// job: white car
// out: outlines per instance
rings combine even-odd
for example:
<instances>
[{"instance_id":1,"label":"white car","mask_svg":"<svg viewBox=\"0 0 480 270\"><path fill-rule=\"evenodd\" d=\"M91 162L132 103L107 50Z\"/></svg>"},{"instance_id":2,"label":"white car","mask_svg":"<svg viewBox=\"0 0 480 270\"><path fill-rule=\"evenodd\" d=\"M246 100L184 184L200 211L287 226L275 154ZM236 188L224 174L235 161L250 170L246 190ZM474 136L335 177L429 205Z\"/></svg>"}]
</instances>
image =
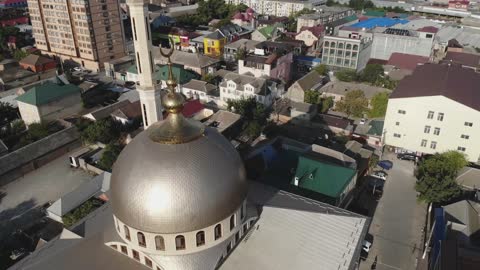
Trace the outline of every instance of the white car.
<instances>
[{"instance_id":1,"label":"white car","mask_svg":"<svg viewBox=\"0 0 480 270\"><path fill-rule=\"evenodd\" d=\"M366 123L367 119L363 118L362 118L359 123L360 125L364 125Z\"/></svg>"},{"instance_id":2,"label":"white car","mask_svg":"<svg viewBox=\"0 0 480 270\"><path fill-rule=\"evenodd\" d=\"M382 171L376 171L372 173L371 176L377 178L381 179L386 181L387 179L388 174L386 172Z\"/></svg>"},{"instance_id":3,"label":"white car","mask_svg":"<svg viewBox=\"0 0 480 270\"><path fill-rule=\"evenodd\" d=\"M363 240L362 247L363 250L367 253L369 253L370 249L372 245L372 243L366 240Z\"/></svg>"},{"instance_id":4,"label":"white car","mask_svg":"<svg viewBox=\"0 0 480 270\"><path fill-rule=\"evenodd\" d=\"M84 70L80 67L75 67L74 66L73 71L79 72Z\"/></svg>"}]
</instances>

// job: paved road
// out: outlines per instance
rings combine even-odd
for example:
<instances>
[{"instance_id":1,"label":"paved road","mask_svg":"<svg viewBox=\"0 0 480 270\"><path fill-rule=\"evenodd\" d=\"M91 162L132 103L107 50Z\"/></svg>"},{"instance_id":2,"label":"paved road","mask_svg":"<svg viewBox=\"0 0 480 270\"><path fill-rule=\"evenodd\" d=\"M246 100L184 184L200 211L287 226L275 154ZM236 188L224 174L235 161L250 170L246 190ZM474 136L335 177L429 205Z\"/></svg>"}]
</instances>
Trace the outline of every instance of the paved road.
<instances>
[{"instance_id":1,"label":"paved road","mask_svg":"<svg viewBox=\"0 0 480 270\"><path fill-rule=\"evenodd\" d=\"M3 223L24 213L37 206L42 205L49 201L53 201L73 190L81 184L90 180L92 176L81 170L71 169L68 162L68 158L69 154L66 154L37 169L14 181L0 188L0 223Z\"/></svg>"},{"instance_id":2,"label":"paved road","mask_svg":"<svg viewBox=\"0 0 480 270\"><path fill-rule=\"evenodd\" d=\"M360 270L370 269L375 256L378 256L377 270L412 270L416 269L416 260L421 250L422 229L425 221L426 205L417 203L416 198L416 193L414 189L414 184L416 180L413 174L413 162L407 161L397 160L394 154L390 153L384 155L384 159L388 159L394 161L394 167L388 172L389 176L386 183L383 196L380 200L375 212L369 232L374 236L374 241L372 249L366 262L361 263Z\"/></svg>"}]
</instances>

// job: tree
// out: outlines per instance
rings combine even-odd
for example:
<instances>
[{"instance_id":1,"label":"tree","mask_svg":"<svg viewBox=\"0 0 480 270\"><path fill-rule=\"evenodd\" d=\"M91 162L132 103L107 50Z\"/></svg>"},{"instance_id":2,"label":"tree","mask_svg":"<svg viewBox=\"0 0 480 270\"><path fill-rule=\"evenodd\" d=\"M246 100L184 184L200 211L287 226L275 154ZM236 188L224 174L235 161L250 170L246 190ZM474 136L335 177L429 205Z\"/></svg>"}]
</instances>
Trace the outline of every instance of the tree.
<instances>
[{"instance_id":1,"label":"tree","mask_svg":"<svg viewBox=\"0 0 480 270\"><path fill-rule=\"evenodd\" d=\"M328 75L329 69L328 71L328 67L324 64L321 64L314 67L315 72L316 71L321 75L325 76Z\"/></svg>"},{"instance_id":2,"label":"tree","mask_svg":"<svg viewBox=\"0 0 480 270\"><path fill-rule=\"evenodd\" d=\"M371 109L369 112L369 117L373 118L374 117L381 117L385 116L388 104L389 92L384 91L386 92L381 92L376 94L372 97L371 104Z\"/></svg>"},{"instance_id":3,"label":"tree","mask_svg":"<svg viewBox=\"0 0 480 270\"><path fill-rule=\"evenodd\" d=\"M248 53L245 47L240 47L242 48L239 48L235 54L235 59L236 61L245 59L245 57L246 57Z\"/></svg>"},{"instance_id":4,"label":"tree","mask_svg":"<svg viewBox=\"0 0 480 270\"><path fill-rule=\"evenodd\" d=\"M229 111L233 111L238 114L242 115L244 123L243 127L247 134L253 137L258 136L266 125L271 112L271 110L267 108L262 104L257 102L255 98L248 98L250 99L232 100L227 100L227 107Z\"/></svg>"},{"instance_id":5,"label":"tree","mask_svg":"<svg viewBox=\"0 0 480 270\"><path fill-rule=\"evenodd\" d=\"M357 75L355 71L350 69L342 69L344 70L340 70L335 73L336 78L341 81L348 82L356 81L357 79Z\"/></svg>"},{"instance_id":6,"label":"tree","mask_svg":"<svg viewBox=\"0 0 480 270\"><path fill-rule=\"evenodd\" d=\"M18 109L14 108L11 104L4 102L0 102L0 127L4 126L5 124L9 123L15 119L19 118L18 117Z\"/></svg>"},{"instance_id":7,"label":"tree","mask_svg":"<svg viewBox=\"0 0 480 270\"><path fill-rule=\"evenodd\" d=\"M319 104L320 102L320 94L318 91L312 90L306 90L304 93L304 101L305 103L314 104Z\"/></svg>"},{"instance_id":8,"label":"tree","mask_svg":"<svg viewBox=\"0 0 480 270\"><path fill-rule=\"evenodd\" d=\"M359 90L354 90L347 93L344 99L336 103L336 109L341 112L345 113L348 117L352 115L356 117L362 117L364 112L366 112L368 108L368 100L364 95L363 91Z\"/></svg>"},{"instance_id":9,"label":"tree","mask_svg":"<svg viewBox=\"0 0 480 270\"><path fill-rule=\"evenodd\" d=\"M91 124L87 127L81 132L81 137L84 142L89 143L94 143L99 142L107 144L113 141L118 139L120 135L120 128L118 128L118 124L110 118L106 118L108 119L103 119L95 122Z\"/></svg>"},{"instance_id":10,"label":"tree","mask_svg":"<svg viewBox=\"0 0 480 270\"><path fill-rule=\"evenodd\" d=\"M202 76L202 80L206 82L211 84L215 84L215 76L212 74L208 74L208 73Z\"/></svg>"},{"instance_id":11,"label":"tree","mask_svg":"<svg viewBox=\"0 0 480 270\"><path fill-rule=\"evenodd\" d=\"M416 175L418 180L415 186L416 191L419 193L419 200L429 203L443 204L448 202L457 197L461 194L461 189L456 182L456 179L459 171L468 164L468 162L462 153L455 151L448 151L443 153L438 153L424 160L419 166Z\"/></svg>"},{"instance_id":12,"label":"tree","mask_svg":"<svg viewBox=\"0 0 480 270\"><path fill-rule=\"evenodd\" d=\"M19 49L18 49L14 51L14 58L19 61L23 59L24 58L29 55L28 53Z\"/></svg>"},{"instance_id":13,"label":"tree","mask_svg":"<svg viewBox=\"0 0 480 270\"><path fill-rule=\"evenodd\" d=\"M111 172L113 164L114 164L118 157L120 153L124 147L123 145L116 143L109 143L106 147L97 165L103 170Z\"/></svg>"},{"instance_id":14,"label":"tree","mask_svg":"<svg viewBox=\"0 0 480 270\"><path fill-rule=\"evenodd\" d=\"M378 64L368 64L361 73L359 77L361 81L366 82L373 84L380 78L384 76L384 70L382 66Z\"/></svg>"},{"instance_id":15,"label":"tree","mask_svg":"<svg viewBox=\"0 0 480 270\"><path fill-rule=\"evenodd\" d=\"M321 99L321 107L320 109L321 113L325 113L328 112L329 109L333 107L334 103L333 97L329 97Z\"/></svg>"}]
</instances>

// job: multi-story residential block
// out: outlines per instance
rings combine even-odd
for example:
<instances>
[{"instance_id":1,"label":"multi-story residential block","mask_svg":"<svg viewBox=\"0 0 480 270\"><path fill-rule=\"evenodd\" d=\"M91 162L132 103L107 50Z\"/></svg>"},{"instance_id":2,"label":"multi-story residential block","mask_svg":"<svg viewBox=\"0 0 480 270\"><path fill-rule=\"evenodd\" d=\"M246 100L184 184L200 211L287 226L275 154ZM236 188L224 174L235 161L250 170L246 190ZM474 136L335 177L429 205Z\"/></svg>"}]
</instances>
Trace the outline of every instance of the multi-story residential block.
<instances>
[{"instance_id":1,"label":"multi-story residential block","mask_svg":"<svg viewBox=\"0 0 480 270\"><path fill-rule=\"evenodd\" d=\"M243 74L252 75L257 78L266 76L272 78L281 80L286 83L290 81L292 77L293 53L289 53L281 56L274 53L268 56L256 55L250 55L243 59L239 59L238 64L238 70L239 74Z\"/></svg>"},{"instance_id":2,"label":"multi-story residential block","mask_svg":"<svg viewBox=\"0 0 480 270\"><path fill-rule=\"evenodd\" d=\"M479 93L480 75L472 70L451 64L424 64L416 68L412 75L404 78L393 92L389 99L384 128L384 143L399 148L417 152L429 154L451 150L459 151L465 154L469 161L479 163L480 151L477 140L480 136L480 97Z\"/></svg>"},{"instance_id":3,"label":"multi-story residential block","mask_svg":"<svg viewBox=\"0 0 480 270\"><path fill-rule=\"evenodd\" d=\"M66 1L50 0L28 0L29 13L33 28L33 33L36 43L36 47L46 54L54 56L59 58L63 61L68 60L73 60L83 67L97 71L101 68L106 61L124 56L125 52L124 39L120 15L119 5L117 0L94 0L90 1L82 0L70 0Z\"/></svg>"},{"instance_id":4,"label":"multi-story residential block","mask_svg":"<svg viewBox=\"0 0 480 270\"><path fill-rule=\"evenodd\" d=\"M278 16L289 16L296 12L300 11L304 9L312 9L320 6L326 4L326 0L224 0L228 3L235 4L244 4L252 8L259 14Z\"/></svg>"},{"instance_id":5,"label":"multi-story residential block","mask_svg":"<svg viewBox=\"0 0 480 270\"><path fill-rule=\"evenodd\" d=\"M247 75L242 75L232 72L230 72L224 76L223 81L219 84L221 105L226 106L227 100L236 100L252 98L268 107L272 104L274 94L277 90L277 85L274 81L263 78L258 78Z\"/></svg>"},{"instance_id":6,"label":"multi-story residential block","mask_svg":"<svg viewBox=\"0 0 480 270\"><path fill-rule=\"evenodd\" d=\"M371 53L371 58L386 60L390 58L391 54L396 52L400 53L416 55L428 57L432 54L433 45L436 32L431 30L419 31L415 31L403 29L391 28L377 28L373 36L373 41Z\"/></svg>"},{"instance_id":7,"label":"multi-story residential block","mask_svg":"<svg viewBox=\"0 0 480 270\"><path fill-rule=\"evenodd\" d=\"M322 25L345 18L354 14L356 12L352 8L344 7L335 7L321 6L317 8L316 7L317 13L305 14L297 18L297 34L301 29L303 27L311 27L316 26L321 24Z\"/></svg>"},{"instance_id":8,"label":"multi-story residential block","mask_svg":"<svg viewBox=\"0 0 480 270\"><path fill-rule=\"evenodd\" d=\"M325 36L324 39L322 59L322 62L331 67L339 69L344 68L355 69L353 70L360 71L365 67L370 57L371 49L371 41L367 39L359 39L329 36Z\"/></svg>"}]
</instances>

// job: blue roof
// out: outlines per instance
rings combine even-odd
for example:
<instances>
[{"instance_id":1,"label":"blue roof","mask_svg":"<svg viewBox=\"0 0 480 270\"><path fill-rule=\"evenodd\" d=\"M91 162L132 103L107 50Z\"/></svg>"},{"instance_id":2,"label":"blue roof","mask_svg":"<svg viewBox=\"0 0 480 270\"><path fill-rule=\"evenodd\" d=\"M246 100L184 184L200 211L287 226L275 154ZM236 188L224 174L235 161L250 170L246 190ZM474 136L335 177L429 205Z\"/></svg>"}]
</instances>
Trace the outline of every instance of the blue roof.
<instances>
[{"instance_id":1,"label":"blue roof","mask_svg":"<svg viewBox=\"0 0 480 270\"><path fill-rule=\"evenodd\" d=\"M409 22L408 20L402 19L395 19L383 17L381 18L371 18L351 25L351 27L361 28L372 29L376 27L390 27L397 24L405 24Z\"/></svg>"},{"instance_id":2,"label":"blue roof","mask_svg":"<svg viewBox=\"0 0 480 270\"><path fill-rule=\"evenodd\" d=\"M314 57L310 56L297 56L294 58L298 61L316 62L320 63L322 59Z\"/></svg>"}]
</instances>

